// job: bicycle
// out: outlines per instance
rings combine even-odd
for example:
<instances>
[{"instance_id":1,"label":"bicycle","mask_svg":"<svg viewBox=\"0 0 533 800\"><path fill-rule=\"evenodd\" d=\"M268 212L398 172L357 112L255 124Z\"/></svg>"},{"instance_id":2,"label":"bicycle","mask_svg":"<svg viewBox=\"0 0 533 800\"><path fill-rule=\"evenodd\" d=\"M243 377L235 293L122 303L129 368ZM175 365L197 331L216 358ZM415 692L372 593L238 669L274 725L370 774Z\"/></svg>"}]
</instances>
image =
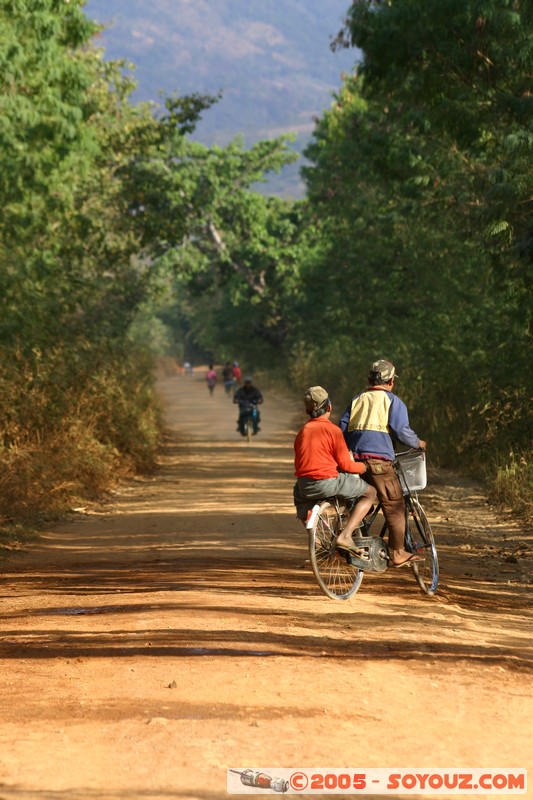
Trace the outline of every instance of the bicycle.
<instances>
[{"instance_id":1,"label":"bicycle","mask_svg":"<svg viewBox=\"0 0 533 800\"><path fill-rule=\"evenodd\" d=\"M322 591L331 599L347 600L359 590L365 572L384 572L390 563L388 547L383 537L387 531L387 524L383 516L381 502L373 509L353 535L354 545L360 551L357 556L336 549L336 539L346 522L353 507L342 498L333 497L324 500L314 506L306 525L309 531L309 548L312 570ZM409 552L421 555L422 559L409 565L422 592L430 596L434 594L438 585L439 574L437 550L429 522L416 493L426 486L425 454L421 451L407 451L397 454L394 464L404 494L406 522L404 547Z\"/></svg>"}]
</instances>

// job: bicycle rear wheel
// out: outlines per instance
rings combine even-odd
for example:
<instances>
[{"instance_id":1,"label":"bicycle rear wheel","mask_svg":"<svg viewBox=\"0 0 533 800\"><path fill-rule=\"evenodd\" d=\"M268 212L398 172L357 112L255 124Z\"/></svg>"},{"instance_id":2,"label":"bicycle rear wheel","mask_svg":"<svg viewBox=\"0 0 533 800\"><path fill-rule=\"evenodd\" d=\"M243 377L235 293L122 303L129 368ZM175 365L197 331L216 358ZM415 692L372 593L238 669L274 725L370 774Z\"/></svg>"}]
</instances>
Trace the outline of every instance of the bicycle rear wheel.
<instances>
[{"instance_id":1,"label":"bicycle rear wheel","mask_svg":"<svg viewBox=\"0 0 533 800\"><path fill-rule=\"evenodd\" d=\"M345 556L338 552L335 546L336 539L342 528L343 522L335 505L325 500L320 506L312 527L309 531L309 546L311 565L316 579L321 589L329 598L337 600L346 600L358 591L364 575L363 571L350 565Z\"/></svg>"},{"instance_id":2,"label":"bicycle rear wheel","mask_svg":"<svg viewBox=\"0 0 533 800\"><path fill-rule=\"evenodd\" d=\"M421 561L413 563L412 568L416 579L422 591L428 595L433 595L437 588L439 576L438 558L434 539L429 522L421 505L415 497L406 498L406 549L421 556Z\"/></svg>"}]
</instances>

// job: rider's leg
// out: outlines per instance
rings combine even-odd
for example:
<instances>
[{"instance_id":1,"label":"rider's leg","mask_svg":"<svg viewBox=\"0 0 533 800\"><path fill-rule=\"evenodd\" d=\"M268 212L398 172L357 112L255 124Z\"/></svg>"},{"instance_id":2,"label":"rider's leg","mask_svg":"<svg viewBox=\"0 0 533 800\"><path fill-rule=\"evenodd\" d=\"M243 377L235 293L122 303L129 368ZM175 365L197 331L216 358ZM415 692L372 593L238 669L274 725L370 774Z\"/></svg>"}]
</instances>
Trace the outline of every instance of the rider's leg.
<instances>
[{"instance_id":1,"label":"rider's leg","mask_svg":"<svg viewBox=\"0 0 533 800\"><path fill-rule=\"evenodd\" d=\"M368 485L366 490L358 499L346 524L337 539L337 545L349 547L353 545L352 535L372 508L377 496L376 489L372 486Z\"/></svg>"},{"instance_id":2,"label":"rider's leg","mask_svg":"<svg viewBox=\"0 0 533 800\"><path fill-rule=\"evenodd\" d=\"M377 462L377 467L372 467L373 461L368 461L368 470L364 478L374 485L377 490L379 500L381 503L388 530L388 541L390 556L390 562L392 566L398 566L412 561L419 560L419 557L408 552L404 549L405 537L405 503L401 487L391 462Z\"/></svg>"}]
</instances>

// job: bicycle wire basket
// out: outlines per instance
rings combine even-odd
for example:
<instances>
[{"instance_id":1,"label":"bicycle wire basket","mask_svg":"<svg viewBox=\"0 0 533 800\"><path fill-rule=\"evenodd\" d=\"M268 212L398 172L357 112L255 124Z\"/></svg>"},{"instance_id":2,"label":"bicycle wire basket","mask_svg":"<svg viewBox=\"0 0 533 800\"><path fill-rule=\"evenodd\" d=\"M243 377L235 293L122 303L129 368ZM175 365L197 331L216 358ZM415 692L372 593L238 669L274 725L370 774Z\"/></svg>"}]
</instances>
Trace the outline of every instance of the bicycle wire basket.
<instances>
[{"instance_id":1,"label":"bicycle wire basket","mask_svg":"<svg viewBox=\"0 0 533 800\"><path fill-rule=\"evenodd\" d=\"M403 491L418 491L424 489L427 484L427 476L425 452L420 451L411 453L397 454L395 462L397 473Z\"/></svg>"}]
</instances>

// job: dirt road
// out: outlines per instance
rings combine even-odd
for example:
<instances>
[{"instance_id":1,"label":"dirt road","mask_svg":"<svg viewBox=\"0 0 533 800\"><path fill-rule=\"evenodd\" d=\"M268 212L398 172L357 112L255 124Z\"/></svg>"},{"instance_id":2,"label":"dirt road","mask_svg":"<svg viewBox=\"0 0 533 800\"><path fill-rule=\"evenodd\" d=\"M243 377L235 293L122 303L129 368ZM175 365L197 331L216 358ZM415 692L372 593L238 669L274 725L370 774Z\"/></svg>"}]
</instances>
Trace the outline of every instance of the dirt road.
<instances>
[{"instance_id":1,"label":"dirt road","mask_svg":"<svg viewBox=\"0 0 533 800\"><path fill-rule=\"evenodd\" d=\"M441 586L434 599L421 594L409 569L366 576L358 594L350 602L333 602L320 594L308 565L304 530L294 518L291 502L293 438L297 408L267 395L261 433L248 445L235 431L236 412L220 385L211 398L203 382L172 376L160 380L169 431L155 477L123 485L109 504L74 516L68 523L47 532L28 550L2 560L0 651L0 800L100 800L128 798L214 800L226 796L227 767L468 768L531 768L532 737L531 626L532 536L510 520L499 518L475 485L443 473L430 475L430 487L421 496L436 535L441 561Z\"/></svg>"}]
</instances>

